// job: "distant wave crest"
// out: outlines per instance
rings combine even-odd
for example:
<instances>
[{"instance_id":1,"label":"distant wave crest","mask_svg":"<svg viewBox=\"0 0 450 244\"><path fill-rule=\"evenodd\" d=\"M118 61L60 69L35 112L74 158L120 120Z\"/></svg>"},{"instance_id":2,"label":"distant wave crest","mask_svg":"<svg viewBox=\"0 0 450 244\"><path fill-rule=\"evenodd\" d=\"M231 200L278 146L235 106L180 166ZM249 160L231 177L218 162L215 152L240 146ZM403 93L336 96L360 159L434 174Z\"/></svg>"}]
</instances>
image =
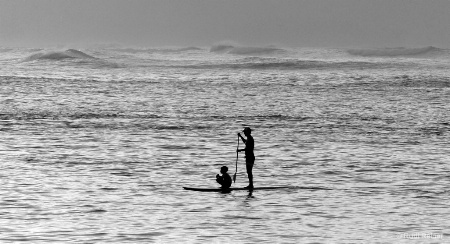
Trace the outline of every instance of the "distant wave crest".
<instances>
[{"instance_id":1,"label":"distant wave crest","mask_svg":"<svg viewBox=\"0 0 450 244\"><path fill-rule=\"evenodd\" d=\"M96 58L85 53L74 49L67 49L69 50L61 51L53 51L37 53L30 56L25 59L25 61L42 60L53 60L74 59L96 59Z\"/></svg>"},{"instance_id":2,"label":"distant wave crest","mask_svg":"<svg viewBox=\"0 0 450 244\"><path fill-rule=\"evenodd\" d=\"M284 50L273 46L263 47L253 47L239 46L234 44L226 43L221 43L219 44L214 45L210 48L210 52L223 53L235 54L242 55L266 55L278 53L283 51Z\"/></svg>"},{"instance_id":3,"label":"distant wave crest","mask_svg":"<svg viewBox=\"0 0 450 244\"><path fill-rule=\"evenodd\" d=\"M179 53L191 51L195 51L202 50L201 48L195 47L184 47L180 48L149 48L145 49L131 48L117 48L114 50L122 52L135 54L142 53Z\"/></svg>"},{"instance_id":4,"label":"distant wave crest","mask_svg":"<svg viewBox=\"0 0 450 244\"><path fill-rule=\"evenodd\" d=\"M0 53L5 53L9 52L13 50L12 48L0 48Z\"/></svg>"},{"instance_id":5,"label":"distant wave crest","mask_svg":"<svg viewBox=\"0 0 450 244\"><path fill-rule=\"evenodd\" d=\"M372 56L377 57L385 57L408 56L416 56L430 54L437 53L441 51L441 49L431 46L427 46L429 47L417 48L406 48L402 47L398 48L394 48L372 49L356 49L348 50L347 52L352 55L359 56L370 57Z\"/></svg>"},{"instance_id":6,"label":"distant wave crest","mask_svg":"<svg viewBox=\"0 0 450 244\"><path fill-rule=\"evenodd\" d=\"M172 67L186 68L197 69L241 69L264 70L276 69L279 70L293 70L316 69L330 69L353 68L382 68L389 67L393 64L387 63L357 62L353 61L335 62L308 60L287 59L267 58L245 58L243 59L229 63L220 63L200 64L181 66L169 66Z\"/></svg>"},{"instance_id":7,"label":"distant wave crest","mask_svg":"<svg viewBox=\"0 0 450 244\"><path fill-rule=\"evenodd\" d=\"M22 62L38 61L45 60L56 61L69 60L63 64L67 65L85 65L100 69L120 68L124 66L115 62L106 61L102 59L92 56L80 51L73 49L69 49L64 51L50 51L37 53L25 58Z\"/></svg>"}]
</instances>

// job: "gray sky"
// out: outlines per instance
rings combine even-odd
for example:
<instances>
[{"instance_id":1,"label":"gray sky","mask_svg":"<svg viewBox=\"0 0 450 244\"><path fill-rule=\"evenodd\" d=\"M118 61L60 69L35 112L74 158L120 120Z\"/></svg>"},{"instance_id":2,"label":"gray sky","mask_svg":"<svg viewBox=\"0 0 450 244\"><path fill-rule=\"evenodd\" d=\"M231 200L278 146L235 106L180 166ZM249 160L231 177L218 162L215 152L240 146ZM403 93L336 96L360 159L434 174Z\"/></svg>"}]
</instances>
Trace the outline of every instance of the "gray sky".
<instances>
[{"instance_id":1,"label":"gray sky","mask_svg":"<svg viewBox=\"0 0 450 244\"><path fill-rule=\"evenodd\" d=\"M207 46L225 40L229 40L246 45L267 45L353 47L382 47L423 46L450 47L450 0L120 0L0 0L0 45L63 45L93 43L118 43L143 46Z\"/></svg>"}]
</instances>

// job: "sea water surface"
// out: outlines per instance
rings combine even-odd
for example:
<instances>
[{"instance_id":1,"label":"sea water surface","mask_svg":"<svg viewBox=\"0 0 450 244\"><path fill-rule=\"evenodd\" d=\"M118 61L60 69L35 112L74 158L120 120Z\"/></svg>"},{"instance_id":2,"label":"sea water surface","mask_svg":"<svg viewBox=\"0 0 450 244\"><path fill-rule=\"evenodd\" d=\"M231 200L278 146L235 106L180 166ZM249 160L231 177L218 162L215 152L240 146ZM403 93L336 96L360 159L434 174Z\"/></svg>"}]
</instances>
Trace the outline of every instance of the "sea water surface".
<instances>
[{"instance_id":1,"label":"sea water surface","mask_svg":"<svg viewBox=\"0 0 450 244\"><path fill-rule=\"evenodd\" d=\"M217 46L210 48L151 48L95 47L80 49L62 49L0 48L0 243L231 243L445 243L450 241L450 166L450 114L450 51L433 47L385 49L324 49ZM228 166L230 175L235 173L237 133L249 125L255 140L255 186L298 186L324 189L282 189L266 191L219 193L186 191L181 187L217 187L215 176L223 165ZM233 186L247 186L244 154L238 157L237 179Z\"/></svg>"}]
</instances>

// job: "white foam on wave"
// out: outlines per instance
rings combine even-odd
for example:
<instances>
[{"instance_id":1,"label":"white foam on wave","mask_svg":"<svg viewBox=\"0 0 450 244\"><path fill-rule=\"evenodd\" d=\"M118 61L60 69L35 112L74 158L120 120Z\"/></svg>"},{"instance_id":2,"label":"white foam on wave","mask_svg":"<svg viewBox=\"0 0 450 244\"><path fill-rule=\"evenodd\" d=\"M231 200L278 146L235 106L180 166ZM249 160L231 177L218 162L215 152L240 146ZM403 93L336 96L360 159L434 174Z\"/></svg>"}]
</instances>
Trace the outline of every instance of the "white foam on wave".
<instances>
[{"instance_id":1,"label":"white foam on wave","mask_svg":"<svg viewBox=\"0 0 450 244\"><path fill-rule=\"evenodd\" d=\"M409 56L416 56L423 55L440 52L442 50L441 49L431 46L427 46L429 47L417 48L407 48L403 47L395 48L370 49L352 49L347 51L350 55L369 57L373 56L384 57Z\"/></svg>"},{"instance_id":2,"label":"white foam on wave","mask_svg":"<svg viewBox=\"0 0 450 244\"><path fill-rule=\"evenodd\" d=\"M178 47L174 48L147 48L143 49L137 48L116 48L113 50L117 51L134 54L143 53L151 53L149 54L156 53L179 53L193 51L197 51L202 50L201 48L197 47Z\"/></svg>"},{"instance_id":3,"label":"white foam on wave","mask_svg":"<svg viewBox=\"0 0 450 244\"><path fill-rule=\"evenodd\" d=\"M249 55L254 54L273 54L277 52L282 51L281 49L273 47L235 47L228 52L231 54Z\"/></svg>"}]
</instances>

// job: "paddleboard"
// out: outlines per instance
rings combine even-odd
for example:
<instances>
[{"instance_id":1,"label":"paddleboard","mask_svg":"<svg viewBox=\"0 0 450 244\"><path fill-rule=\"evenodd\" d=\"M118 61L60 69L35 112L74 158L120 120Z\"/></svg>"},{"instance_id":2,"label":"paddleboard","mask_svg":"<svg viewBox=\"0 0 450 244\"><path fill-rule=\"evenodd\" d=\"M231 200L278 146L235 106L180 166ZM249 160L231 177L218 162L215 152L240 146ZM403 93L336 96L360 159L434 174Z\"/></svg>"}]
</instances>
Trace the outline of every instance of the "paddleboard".
<instances>
[{"instance_id":1,"label":"paddleboard","mask_svg":"<svg viewBox=\"0 0 450 244\"><path fill-rule=\"evenodd\" d=\"M246 191L265 190L287 189L301 189L320 190L329 190L325 188L315 187L305 187L285 186L275 186L273 187L263 187L245 188L241 188L233 187L228 189L216 188L204 188L186 187L182 187L186 190L196 191L209 192L220 192L237 191L242 190Z\"/></svg>"}]
</instances>

